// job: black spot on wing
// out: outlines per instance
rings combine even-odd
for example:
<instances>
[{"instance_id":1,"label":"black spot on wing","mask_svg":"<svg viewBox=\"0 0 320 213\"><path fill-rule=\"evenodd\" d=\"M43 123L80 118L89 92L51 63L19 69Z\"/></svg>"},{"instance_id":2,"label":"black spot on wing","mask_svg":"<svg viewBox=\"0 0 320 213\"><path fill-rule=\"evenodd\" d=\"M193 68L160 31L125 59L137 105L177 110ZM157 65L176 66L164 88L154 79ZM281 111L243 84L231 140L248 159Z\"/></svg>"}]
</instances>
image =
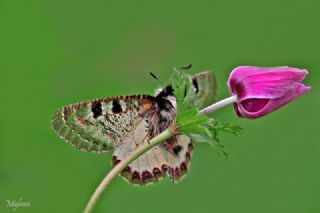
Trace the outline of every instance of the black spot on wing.
<instances>
[{"instance_id":1,"label":"black spot on wing","mask_svg":"<svg viewBox=\"0 0 320 213\"><path fill-rule=\"evenodd\" d=\"M195 79L194 80L193 78L192 83L195 89L195 93L198 93L199 89L198 81Z\"/></svg>"},{"instance_id":2,"label":"black spot on wing","mask_svg":"<svg viewBox=\"0 0 320 213\"><path fill-rule=\"evenodd\" d=\"M173 147L173 151L175 155L178 155L182 150L183 149L182 146L178 145L177 145Z\"/></svg>"},{"instance_id":3,"label":"black spot on wing","mask_svg":"<svg viewBox=\"0 0 320 213\"><path fill-rule=\"evenodd\" d=\"M97 103L93 103L91 107L91 109L93 113L93 117L96 118L102 115L102 109L101 102L95 102Z\"/></svg>"},{"instance_id":4,"label":"black spot on wing","mask_svg":"<svg viewBox=\"0 0 320 213\"><path fill-rule=\"evenodd\" d=\"M114 113L118 113L122 112L122 108L118 100L113 100L112 105L112 112Z\"/></svg>"}]
</instances>

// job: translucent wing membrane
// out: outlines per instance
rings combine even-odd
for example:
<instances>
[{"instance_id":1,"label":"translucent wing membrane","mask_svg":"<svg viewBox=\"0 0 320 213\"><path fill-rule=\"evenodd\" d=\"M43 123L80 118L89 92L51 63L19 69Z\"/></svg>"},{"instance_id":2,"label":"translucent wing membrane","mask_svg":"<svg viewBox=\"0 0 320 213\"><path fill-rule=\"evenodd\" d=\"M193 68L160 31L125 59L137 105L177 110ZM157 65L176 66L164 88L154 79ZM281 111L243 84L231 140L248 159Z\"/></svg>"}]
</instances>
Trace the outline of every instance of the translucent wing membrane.
<instances>
[{"instance_id":1,"label":"translucent wing membrane","mask_svg":"<svg viewBox=\"0 0 320 213\"><path fill-rule=\"evenodd\" d=\"M122 136L132 128L133 122L139 116L152 107L152 97L145 95L117 97L109 98L104 98L78 103L63 107L54 113L51 121L54 131L63 139L75 147L84 151L97 152L104 152L114 149L122 143Z\"/></svg>"},{"instance_id":2,"label":"translucent wing membrane","mask_svg":"<svg viewBox=\"0 0 320 213\"><path fill-rule=\"evenodd\" d=\"M200 73L196 75L192 78L192 82L196 92L197 96L196 103L195 103L199 109L203 108L210 105L215 102L217 85L216 86L216 81L214 75L211 71L206 71Z\"/></svg>"}]
</instances>

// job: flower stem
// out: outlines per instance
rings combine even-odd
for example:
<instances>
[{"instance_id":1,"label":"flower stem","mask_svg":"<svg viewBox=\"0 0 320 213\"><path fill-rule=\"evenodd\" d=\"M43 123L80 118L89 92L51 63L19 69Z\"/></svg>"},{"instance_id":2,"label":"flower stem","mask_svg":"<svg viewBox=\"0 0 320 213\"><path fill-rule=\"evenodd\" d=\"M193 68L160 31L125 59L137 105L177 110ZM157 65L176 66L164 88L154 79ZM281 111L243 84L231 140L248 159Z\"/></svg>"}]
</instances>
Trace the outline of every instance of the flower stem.
<instances>
[{"instance_id":1,"label":"flower stem","mask_svg":"<svg viewBox=\"0 0 320 213\"><path fill-rule=\"evenodd\" d=\"M236 102L237 101L237 97L235 96L231 96L231 97L224 99L209 106L203 109L198 112L198 115L205 114L209 114L221 108L225 107L225 106Z\"/></svg>"},{"instance_id":2,"label":"flower stem","mask_svg":"<svg viewBox=\"0 0 320 213\"><path fill-rule=\"evenodd\" d=\"M170 127L152 139L150 140L148 144L141 146L133 152L131 154L118 164L110 171L97 188L91 197L85 208L84 213L90 213L92 210L97 200L106 187L111 181L114 177L126 168L130 163L136 159L141 155L146 152L153 147L163 142L171 137L176 134L176 132L175 128L171 127L170 129Z\"/></svg>"}]
</instances>

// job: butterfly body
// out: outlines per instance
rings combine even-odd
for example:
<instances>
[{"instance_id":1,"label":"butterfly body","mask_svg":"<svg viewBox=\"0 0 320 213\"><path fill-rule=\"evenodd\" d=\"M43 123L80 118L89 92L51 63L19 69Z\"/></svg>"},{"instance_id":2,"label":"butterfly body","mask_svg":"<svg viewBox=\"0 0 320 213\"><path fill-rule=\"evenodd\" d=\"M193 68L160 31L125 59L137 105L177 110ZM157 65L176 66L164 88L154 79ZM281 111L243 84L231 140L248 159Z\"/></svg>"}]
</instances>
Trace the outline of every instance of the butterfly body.
<instances>
[{"instance_id":1,"label":"butterfly body","mask_svg":"<svg viewBox=\"0 0 320 213\"><path fill-rule=\"evenodd\" d=\"M52 124L53 128L61 138L77 148L85 151L96 152L103 152L114 150L112 158L112 164L115 165L128 156L132 152L139 147L149 142L153 138L166 129L174 122L176 115L176 101L172 87L169 85L158 91L154 96L146 95L123 96L108 98L102 98L90 101L82 102L63 107L54 113L52 119ZM149 183L155 182L168 175L175 181L179 180L187 172L193 146L190 137L186 135L178 135L169 139L163 143L150 149L144 154L130 164L127 168L122 171L121 175L131 183L142 185ZM203 89L196 78L197 87L193 84L200 93ZM205 77L213 79L211 72ZM210 84L211 87L215 87L215 85Z\"/></svg>"}]
</instances>

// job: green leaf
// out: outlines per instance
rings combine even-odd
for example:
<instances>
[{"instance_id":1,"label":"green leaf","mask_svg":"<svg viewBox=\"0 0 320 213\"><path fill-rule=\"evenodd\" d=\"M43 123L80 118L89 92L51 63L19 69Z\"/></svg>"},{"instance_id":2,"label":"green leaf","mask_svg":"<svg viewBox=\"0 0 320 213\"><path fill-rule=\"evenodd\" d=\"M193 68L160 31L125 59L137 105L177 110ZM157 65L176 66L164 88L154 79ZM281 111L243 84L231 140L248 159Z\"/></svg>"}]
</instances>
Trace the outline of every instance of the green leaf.
<instances>
[{"instance_id":1,"label":"green leaf","mask_svg":"<svg viewBox=\"0 0 320 213\"><path fill-rule=\"evenodd\" d=\"M236 125L226 122L222 122L218 121L210 116L204 115L196 115L199 110L197 107L196 101L198 97L196 94L192 84L192 77L183 70L175 69L173 74L170 79L169 84L174 88L177 103L176 126L180 134L187 134L191 136L194 142L205 142L210 144L214 148L226 156L227 156L227 153L223 146L218 138L218 134L221 132L226 132L238 135L242 128Z\"/></svg>"}]
</instances>

